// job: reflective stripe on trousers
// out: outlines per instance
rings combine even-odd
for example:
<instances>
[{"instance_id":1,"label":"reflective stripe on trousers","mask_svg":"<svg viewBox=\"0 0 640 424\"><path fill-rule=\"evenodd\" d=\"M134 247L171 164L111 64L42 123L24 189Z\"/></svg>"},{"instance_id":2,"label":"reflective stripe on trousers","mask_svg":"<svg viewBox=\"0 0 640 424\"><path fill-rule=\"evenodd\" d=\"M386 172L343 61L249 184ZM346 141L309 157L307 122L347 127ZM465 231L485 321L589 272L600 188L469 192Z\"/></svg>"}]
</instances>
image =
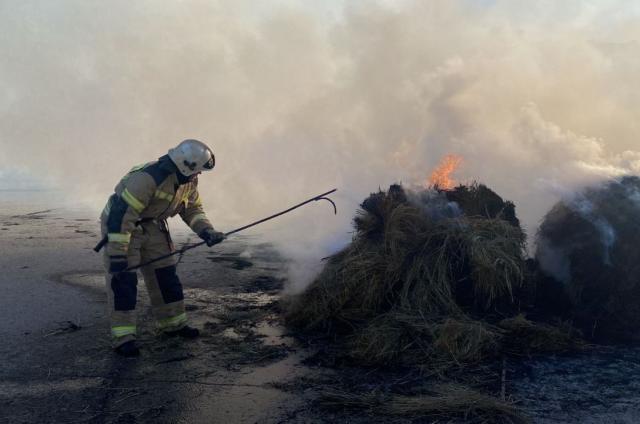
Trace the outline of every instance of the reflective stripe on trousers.
<instances>
[{"instance_id":1,"label":"reflective stripe on trousers","mask_svg":"<svg viewBox=\"0 0 640 424\"><path fill-rule=\"evenodd\" d=\"M117 326L111 327L111 333L114 338L118 338L123 337L129 335L135 335L136 333L136 326L134 325L126 325L122 326Z\"/></svg>"},{"instance_id":2,"label":"reflective stripe on trousers","mask_svg":"<svg viewBox=\"0 0 640 424\"><path fill-rule=\"evenodd\" d=\"M186 324L187 320L186 313L182 313L175 316L158 320L157 325L158 329L162 330L170 328L174 328L178 329Z\"/></svg>"}]
</instances>

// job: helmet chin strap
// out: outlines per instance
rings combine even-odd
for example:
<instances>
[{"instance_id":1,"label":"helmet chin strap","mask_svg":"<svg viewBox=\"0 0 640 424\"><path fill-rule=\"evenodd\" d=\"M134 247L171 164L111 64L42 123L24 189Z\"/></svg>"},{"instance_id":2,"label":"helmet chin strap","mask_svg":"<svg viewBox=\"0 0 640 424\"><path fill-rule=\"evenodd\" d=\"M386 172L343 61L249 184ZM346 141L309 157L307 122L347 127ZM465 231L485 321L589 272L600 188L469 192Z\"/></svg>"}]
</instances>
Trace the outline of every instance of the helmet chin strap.
<instances>
[{"instance_id":1,"label":"helmet chin strap","mask_svg":"<svg viewBox=\"0 0 640 424\"><path fill-rule=\"evenodd\" d=\"M183 175L176 167L176 174L179 184L181 185L189 183L192 179L193 175L191 176L187 176Z\"/></svg>"}]
</instances>

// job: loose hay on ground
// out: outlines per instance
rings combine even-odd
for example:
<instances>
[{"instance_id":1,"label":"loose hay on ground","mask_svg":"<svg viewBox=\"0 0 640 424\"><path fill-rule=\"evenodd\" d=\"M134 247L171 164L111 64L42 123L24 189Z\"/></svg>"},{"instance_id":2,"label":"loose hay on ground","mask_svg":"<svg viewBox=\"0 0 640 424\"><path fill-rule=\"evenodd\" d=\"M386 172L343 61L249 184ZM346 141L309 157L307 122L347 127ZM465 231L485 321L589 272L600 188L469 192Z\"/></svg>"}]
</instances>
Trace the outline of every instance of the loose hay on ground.
<instances>
[{"instance_id":1,"label":"loose hay on ground","mask_svg":"<svg viewBox=\"0 0 640 424\"><path fill-rule=\"evenodd\" d=\"M503 351L513 354L521 354L528 355L532 353L540 353L551 352L558 353L578 350L586 346L584 343L579 332L567 323L561 323L556 326L541 323L537 323L527 319L521 314L516 317L505 319L498 323L498 327L504 330L504 341Z\"/></svg>"},{"instance_id":2,"label":"loose hay on ground","mask_svg":"<svg viewBox=\"0 0 640 424\"><path fill-rule=\"evenodd\" d=\"M504 423L523 424L528 422L513 404L465 387L453 384L443 384L432 387L427 393L411 396L384 393L379 391L373 391L359 394L337 390L328 390L322 393L318 400L318 404L324 407L333 408L356 409L365 411L372 415L400 416L414 418L449 419L453 417L460 418L472 423Z\"/></svg>"}]
</instances>

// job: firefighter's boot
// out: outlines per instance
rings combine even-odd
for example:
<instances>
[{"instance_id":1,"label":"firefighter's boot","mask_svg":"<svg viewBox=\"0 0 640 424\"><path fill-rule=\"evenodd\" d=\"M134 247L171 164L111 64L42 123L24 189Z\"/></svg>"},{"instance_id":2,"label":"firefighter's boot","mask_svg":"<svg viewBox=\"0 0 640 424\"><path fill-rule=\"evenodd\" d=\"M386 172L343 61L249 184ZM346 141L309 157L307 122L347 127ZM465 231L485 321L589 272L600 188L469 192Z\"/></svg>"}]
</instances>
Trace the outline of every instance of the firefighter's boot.
<instances>
[{"instance_id":1,"label":"firefighter's boot","mask_svg":"<svg viewBox=\"0 0 640 424\"><path fill-rule=\"evenodd\" d=\"M136 341L131 340L122 344L114 349L116 353L124 357L136 357L140 355L140 351L136 344Z\"/></svg>"}]
</instances>

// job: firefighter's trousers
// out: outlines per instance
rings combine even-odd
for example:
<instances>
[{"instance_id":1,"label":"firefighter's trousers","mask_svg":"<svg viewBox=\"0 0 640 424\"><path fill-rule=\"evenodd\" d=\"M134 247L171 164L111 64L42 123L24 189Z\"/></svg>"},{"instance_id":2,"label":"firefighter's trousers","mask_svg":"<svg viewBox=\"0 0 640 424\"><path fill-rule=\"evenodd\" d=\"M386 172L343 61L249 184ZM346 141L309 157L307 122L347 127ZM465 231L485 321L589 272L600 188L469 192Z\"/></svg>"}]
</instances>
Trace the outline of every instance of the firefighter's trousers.
<instances>
[{"instance_id":1,"label":"firefighter's trousers","mask_svg":"<svg viewBox=\"0 0 640 424\"><path fill-rule=\"evenodd\" d=\"M158 331L171 331L178 330L186 325L187 320L183 300L183 289L176 272L176 261L174 256L140 268L147 289ZM136 325L137 319L136 309L137 295L137 275L135 271L116 274L109 273L109 258L105 251L104 258L106 272L106 284L111 331L114 348L136 338L137 329ZM131 234L127 257L129 268L171 252L173 248L166 223L153 220L140 223ZM103 236L107 233L104 221L102 227Z\"/></svg>"}]
</instances>

